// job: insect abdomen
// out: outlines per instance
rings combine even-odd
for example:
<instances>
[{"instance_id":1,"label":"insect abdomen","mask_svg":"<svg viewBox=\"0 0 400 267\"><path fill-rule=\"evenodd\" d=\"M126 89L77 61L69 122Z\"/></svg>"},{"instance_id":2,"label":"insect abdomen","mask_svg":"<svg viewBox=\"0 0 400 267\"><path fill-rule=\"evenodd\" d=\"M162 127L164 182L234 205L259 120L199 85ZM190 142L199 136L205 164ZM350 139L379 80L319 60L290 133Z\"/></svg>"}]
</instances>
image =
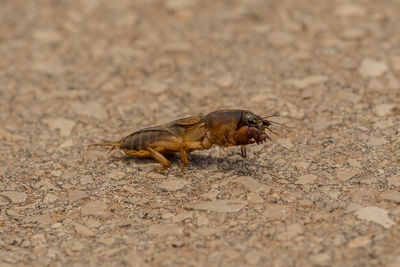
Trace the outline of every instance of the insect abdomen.
<instances>
[{"instance_id":1,"label":"insect abdomen","mask_svg":"<svg viewBox=\"0 0 400 267\"><path fill-rule=\"evenodd\" d=\"M164 129L160 127L151 127L134 133L125 138L121 141L121 148L126 149L138 151L143 150L147 150L149 144L155 141L161 140L165 137L172 136L169 132Z\"/></svg>"}]
</instances>

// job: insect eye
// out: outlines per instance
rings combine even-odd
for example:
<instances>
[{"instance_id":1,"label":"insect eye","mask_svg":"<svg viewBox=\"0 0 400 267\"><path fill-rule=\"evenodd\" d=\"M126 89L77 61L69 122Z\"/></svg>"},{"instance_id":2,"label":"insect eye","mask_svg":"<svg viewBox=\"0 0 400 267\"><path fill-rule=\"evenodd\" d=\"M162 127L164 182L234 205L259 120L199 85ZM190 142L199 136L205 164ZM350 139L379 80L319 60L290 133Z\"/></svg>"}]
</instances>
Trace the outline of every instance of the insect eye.
<instances>
[{"instance_id":1,"label":"insect eye","mask_svg":"<svg viewBox=\"0 0 400 267\"><path fill-rule=\"evenodd\" d=\"M253 124L252 125L256 124L256 120L253 118L249 118L248 120L249 124Z\"/></svg>"}]
</instances>

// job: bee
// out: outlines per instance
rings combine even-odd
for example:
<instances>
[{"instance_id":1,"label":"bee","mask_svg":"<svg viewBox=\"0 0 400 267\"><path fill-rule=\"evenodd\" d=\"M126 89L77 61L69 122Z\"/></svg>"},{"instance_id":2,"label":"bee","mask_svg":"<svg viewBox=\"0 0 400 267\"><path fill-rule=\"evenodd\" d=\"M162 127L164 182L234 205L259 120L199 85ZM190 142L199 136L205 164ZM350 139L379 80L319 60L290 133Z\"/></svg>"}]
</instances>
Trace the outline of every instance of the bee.
<instances>
[{"instance_id":1,"label":"bee","mask_svg":"<svg viewBox=\"0 0 400 267\"><path fill-rule=\"evenodd\" d=\"M285 126L267 119L271 117L263 117L247 110L237 109L223 109L209 113L206 115L186 117L158 126L149 127L135 132L115 142L108 142L93 144L89 146L108 146L114 148L118 148L128 155L141 158L152 158L161 163L163 166L155 170L162 171L170 167L170 162L165 156L169 154L179 152L182 163L182 173L188 162L187 153L197 150L205 150L209 149L214 145L226 147L233 146L241 146L241 153L244 158L246 155L246 145L255 143L259 144L271 139L267 132L279 135L268 127L273 123Z\"/></svg>"}]
</instances>

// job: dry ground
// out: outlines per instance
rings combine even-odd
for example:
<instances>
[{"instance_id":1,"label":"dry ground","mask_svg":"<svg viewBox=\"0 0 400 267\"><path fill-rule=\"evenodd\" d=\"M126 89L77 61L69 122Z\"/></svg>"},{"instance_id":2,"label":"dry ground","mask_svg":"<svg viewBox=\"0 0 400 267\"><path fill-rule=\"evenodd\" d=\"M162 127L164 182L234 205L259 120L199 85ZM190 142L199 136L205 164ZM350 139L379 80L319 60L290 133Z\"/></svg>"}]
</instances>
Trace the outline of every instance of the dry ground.
<instances>
[{"instance_id":1,"label":"dry ground","mask_svg":"<svg viewBox=\"0 0 400 267\"><path fill-rule=\"evenodd\" d=\"M241 0L230 1L194 0L99 1L3 0L0 10L0 266L94 266L98 265L165 266L179 265L192 266L319 266L400 266L400 1ZM137 160L103 149L85 150L83 145L98 141L118 139L136 129L186 116L205 113L223 107L247 108L264 115L280 112L282 121L294 125L293 129L276 129L282 134L266 144L251 147L246 160L239 157L239 148L219 149L192 153L186 173L181 175L179 157L172 157L173 168L161 174L153 171L157 164L150 160Z\"/></svg>"}]
</instances>

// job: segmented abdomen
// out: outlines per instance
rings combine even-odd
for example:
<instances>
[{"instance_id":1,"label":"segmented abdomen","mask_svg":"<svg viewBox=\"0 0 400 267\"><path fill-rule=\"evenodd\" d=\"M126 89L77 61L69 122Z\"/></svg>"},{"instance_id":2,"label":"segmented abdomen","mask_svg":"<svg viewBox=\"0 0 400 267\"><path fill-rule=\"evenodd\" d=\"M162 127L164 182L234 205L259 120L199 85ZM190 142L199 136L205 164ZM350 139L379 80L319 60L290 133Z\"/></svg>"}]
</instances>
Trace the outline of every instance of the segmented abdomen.
<instances>
[{"instance_id":1,"label":"segmented abdomen","mask_svg":"<svg viewBox=\"0 0 400 267\"><path fill-rule=\"evenodd\" d=\"M148 145L153 142L155 141L159 141L171 135L168 131L161 127L149 127L151 128L146 128L130 135L121 140L121 148L126 149L138 151L141 150L147 150Z\"/></svg>"}]
</instances>

